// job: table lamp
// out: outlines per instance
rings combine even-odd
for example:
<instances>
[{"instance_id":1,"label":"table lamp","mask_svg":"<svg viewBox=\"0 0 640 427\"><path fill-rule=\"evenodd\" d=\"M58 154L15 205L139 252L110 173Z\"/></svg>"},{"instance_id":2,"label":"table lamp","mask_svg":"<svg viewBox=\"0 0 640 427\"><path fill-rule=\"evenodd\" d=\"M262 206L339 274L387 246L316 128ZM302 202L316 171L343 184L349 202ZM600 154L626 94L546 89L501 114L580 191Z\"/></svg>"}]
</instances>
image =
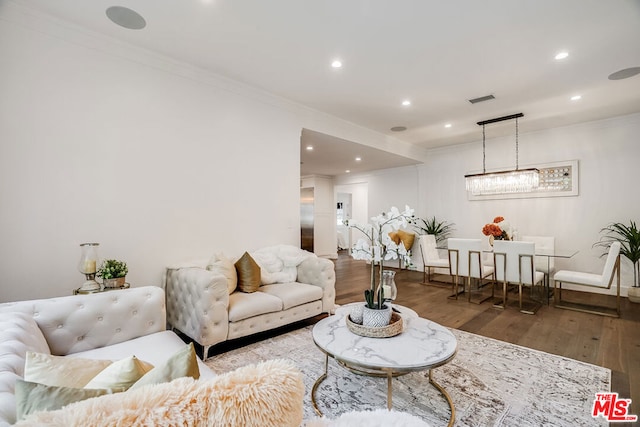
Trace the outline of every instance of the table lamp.
<instances>
[{"instance_id":1,"label":"table lamp","mask_svg":"<svg viewBox=\"0 0 640 427\"><path fill-rule=\"evenodd\" d=\"M78 290L88 292L100 290L100 284L95 280L97 269L98 258L97 249L100 243L80 243L81 251L81 256L78 268L81 273L85 275L86 279L85 283Z\"/></svg>"}]
</instances>

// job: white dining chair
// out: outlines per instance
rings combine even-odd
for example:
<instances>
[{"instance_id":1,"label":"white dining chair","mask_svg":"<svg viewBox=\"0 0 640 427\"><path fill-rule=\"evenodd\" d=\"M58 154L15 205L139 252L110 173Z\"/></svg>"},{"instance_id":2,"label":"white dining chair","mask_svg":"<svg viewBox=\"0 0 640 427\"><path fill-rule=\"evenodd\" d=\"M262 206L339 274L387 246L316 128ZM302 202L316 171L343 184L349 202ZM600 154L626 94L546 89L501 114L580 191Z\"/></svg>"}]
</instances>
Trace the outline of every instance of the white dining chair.
<instances>
[{"instance_id":1,"label":"white dining chair","mask_svg":"<svg viewBox=\"0 0 640 427\"><path fill-rule=\"evenodd\" d=\"M620 242L613 242L610 247L602 274L597 274L565 270L561 270L555 273L554 280L555 307L565 309L597 314L614 317L620 317L620 252L621 246ZM586 304L568 301L562 299L562 285L567 283L575 285L603 289L610 289L614 281L616 277L616 305L615 309L606 305L602 305Z\"/></svg>"},{"instance_id":2,"label":"white dining chair","mask_svg":"<svg viewBox=\"0 0 640 427\"><path fill-rule=\"evenodd\" d=\"M537 255L534 263L536 270L543 273L545 277L545 285L549 290L550 278L555 273L555 259L553 256L555 253L555 237L551 236L521 236L520 241L534 242Z\"/></svg>"},{"instance_id":3,"label":"white dining chair","mask_svg":"<svg viewBox=\"0 0 640 427\"><path fill-rule=\"evenodd\" d=\"M542 272L536 270L534 266L535 246L534 242L495 240L493 245L495 269L496 280L498 283L502 282L502 301L494 305L498 308L505 308L507 305L507 300L508 288L510 284L518 286L519 300L519 308L522 313L531 314L535 314L542 304L538 301L534 301L532 297L535 285L539 284L543 286L544 276ZM531 286L530 301L526 301L526 307L523 298L523 287Z\"/></svg>"},{"instance_id":4,"label":"white dining chair","mask_svg":"<svg viewBox=\"0 0 640 427\"><path fill-rule=\"evenodd\" d=\"M482 264L482 243L480 239L472 239L448 238L449 269L452 280L452 288L453 294L449 297L458 299L458 295L467 291L469 302L480 303L494 297L494 268ZM478 300L472 300L471 295L471 282L474 278L478 284L477 290L481 291L486 284L485 280L490 278L492 287L491 295L482 297ZM464 279L462 286L462 291L460 291L460 278Z\"/></svg>"},{"instance_id":5,"label":"white dining chair","mask_svg":"<svg viewBox=\"0 0 640 427\"><path fill-rule=\"evenodd\" d=\"M419 236L419 246L421 253L423 264L423 283L433 283L432 279L433 269L439 268L442 269L449 269L449 258L441 258L438 252L436 240L434 235L426 234Z\"/></svg>"}]
</instances>

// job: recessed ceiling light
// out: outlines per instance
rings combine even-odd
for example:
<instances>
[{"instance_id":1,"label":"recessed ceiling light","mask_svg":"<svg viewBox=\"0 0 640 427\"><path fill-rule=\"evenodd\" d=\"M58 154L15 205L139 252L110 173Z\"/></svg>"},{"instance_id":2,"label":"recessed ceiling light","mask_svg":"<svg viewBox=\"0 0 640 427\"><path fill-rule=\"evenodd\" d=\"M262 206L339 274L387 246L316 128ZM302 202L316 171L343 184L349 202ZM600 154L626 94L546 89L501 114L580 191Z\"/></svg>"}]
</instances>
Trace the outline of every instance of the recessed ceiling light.
<instances>
[{"instance_id":1,"label":"recessed ceiling light","mask_svg":"<svg viewBox=\"0 0 640 427\"><path fill-rule=\"evenodd\" d=\"M402 103L403 106L409 106L411 105L411 101L409 100L403 100Z\"/></svg>"},{"instance_id":2,"label":"recessed ceiling light","mask_svg":"<svg viewBox=\"0 0 640 427\"><path fill-rule=\"evenodd\" d=\"M342 62L339 60L334 60L331 64L332 67L335 68L341 68L342 66Z\"/></svg>"},{"instance_id":3,"label":"recessed ceiling light","mask_svg":"<svg viewBox=\"0 0 640 427\"><path fill-rule=\"evenodd\" d=\"M146 26L146 21L142 16L133 10L122 6L113 6L106 9L106 14L109 19L116 24L124 28L137 30L142 29Z\"/></svg>"},{"instance_id":4,"label":"recessed ceiling light","mask_svg":"<svg viewBox=\"0 0 640 427\"><path fill-rule=\"evenodd\" d=\"M356 161L358 162L362 160L361 157L356 157L355 160Z\"/></svg>"},{"instance_id":5,"label":"recessed ceiling light","mask_svg":"<svg viewBox=\"0 0 640 427\"><path fill-rule=\"evenodd\" d=\"M389 129L394 132L400 132L405 131L408 129L404 126L396 126Z\"/></svg>"},{"instance_id":6,"label":"recessed ceiling light","mask_svg":"<svg viewBox=\"0 0 640 427\"><path fill-rule=\"evenodd\" d=\"M575 95L570 98L572 101L576 101L581 99L582 98L581 95Z\"/></svg>"},{"instance_id":7,"label":"recessed ceiling light","mask_svg":"<svg viewBox=\"0 0 640 427\"><path fill-rule=\"evenodd\" d=\"M350 173L351 171L347 169L346 171L345 169L345 173Z\"/></svg>"},{"instance_id":8,"label":"recessed ceiling light","mask_svg":"<svg viewBox=\"0 0 640 427\"><path fill-rule=\"evenodd\" d=\"M636 75L640 74L640 67L630 67L632 68L628 68L620 70L609 75L608 78L610 80L620 80L632 77Z\"/></svg>"},{"instance_id":9,"label":"recessed ceiling light","mask_svg":"<svg viewBox=\"0 0 640 427\"><path fill-rule=\"evenodd\" d=\"M569 53L564 51L563 52L559 52L559 53L555 55L555 59L557 60L561 60L566 59L569 55Z\"/></svg>"},{"instance_id":10,"label":"recessed ceiling light","mask_svg":"<svg viewBox=\"0 0 640 427\"><path fill-rule=\"evenodd\" d=\"M307 152L308 151L312 151L314 149L313 146L310 145L306 147Z\"/></svg>"},{"instance_id":11,"label":"recessed ceiling light","mask_svg":"<svg viewBox=\"0 0 640 427\"><path fill-rule=\"evenodd\" d=\"M452 124L450 123L448 123L443 126L446 128L451 128L452 126Z\"/></svg>"}]
</instances>

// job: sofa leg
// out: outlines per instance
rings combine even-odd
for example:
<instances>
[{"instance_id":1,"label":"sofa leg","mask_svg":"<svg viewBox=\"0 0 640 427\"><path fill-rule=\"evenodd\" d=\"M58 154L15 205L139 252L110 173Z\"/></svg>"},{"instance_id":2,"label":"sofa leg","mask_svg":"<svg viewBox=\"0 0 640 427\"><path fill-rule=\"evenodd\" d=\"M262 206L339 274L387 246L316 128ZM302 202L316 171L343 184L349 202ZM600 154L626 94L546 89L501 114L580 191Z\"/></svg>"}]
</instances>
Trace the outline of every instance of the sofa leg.
<instances>
[{"instance_id":1,"label":"sofa leg","mask_svg":"<svg viewBox=\"0 0 640 427\"><path fill-rule=\"evenodd\" d=\"M203 353L202 358L203 362L207 362L206 361L208 357L208 354L209 350L211 347L211 345L206 345L208 346L203 346Z\"/></svg>"}]
</instances>

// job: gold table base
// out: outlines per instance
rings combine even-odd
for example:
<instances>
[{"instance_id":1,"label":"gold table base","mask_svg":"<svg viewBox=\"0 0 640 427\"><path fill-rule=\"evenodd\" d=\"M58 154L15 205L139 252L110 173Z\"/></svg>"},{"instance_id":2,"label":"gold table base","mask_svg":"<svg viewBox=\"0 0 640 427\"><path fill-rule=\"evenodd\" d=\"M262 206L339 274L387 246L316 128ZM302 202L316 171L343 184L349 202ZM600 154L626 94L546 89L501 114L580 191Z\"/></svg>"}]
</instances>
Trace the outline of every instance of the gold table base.
<instances>
[{"instance_id":1,"label":"gold table base","mask_svg":"<svg viewBox=\"0 0 640 427\"><path fill-rule=\"evenodd\" d=\"M387 409L392 410L392 381L393 377L404 375L410 372L394 372L392 369L378 370L351 366L342 361L336 360L340 365L357 374L387 378ZM429 383L435 387L446 400L449 406L451 415L448 422L447 427L452 427L455 421L455 406L448 392L432 378L432 369L429 369ZM323 414L318 407L315 396L318 386L328 377L328 367L329 355L325 352L325 371L315 382L311 391L311 397L313 408L317 415L322 417Z\"/></svg>"}]
</instances>

